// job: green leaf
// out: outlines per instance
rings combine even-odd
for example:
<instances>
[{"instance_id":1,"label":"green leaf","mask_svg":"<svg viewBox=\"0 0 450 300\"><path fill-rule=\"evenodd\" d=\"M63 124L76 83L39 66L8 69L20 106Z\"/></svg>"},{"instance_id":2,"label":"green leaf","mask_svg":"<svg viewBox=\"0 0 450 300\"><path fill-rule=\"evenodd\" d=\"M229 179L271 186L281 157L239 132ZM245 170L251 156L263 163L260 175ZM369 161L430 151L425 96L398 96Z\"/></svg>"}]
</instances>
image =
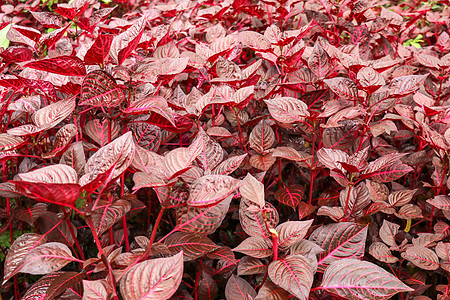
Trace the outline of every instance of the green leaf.
<instances>
[{"instance_id":1,"label":"green leaf","mask_svg":"<svg viewBox=\"0 0 450 300\"><path fill-rule=\"evenodd\" d=\"M0 47L4 47L2 48L7 49L9 46L10 41L6 38L8 32L12 25L13 24L10 24L8 25L0 31Z\"/></svg>"}]
</instances>

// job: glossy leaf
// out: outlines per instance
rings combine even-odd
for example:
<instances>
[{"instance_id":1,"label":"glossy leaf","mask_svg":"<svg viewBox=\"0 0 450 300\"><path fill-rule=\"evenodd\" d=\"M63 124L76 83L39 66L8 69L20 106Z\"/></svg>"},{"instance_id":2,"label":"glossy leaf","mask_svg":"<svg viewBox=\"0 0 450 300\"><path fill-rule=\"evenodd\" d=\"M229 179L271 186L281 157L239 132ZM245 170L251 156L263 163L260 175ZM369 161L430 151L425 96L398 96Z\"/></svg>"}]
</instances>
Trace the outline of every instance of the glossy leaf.
<instances>
[{"instance_id":1,"label":"glossy leaf","mask_svg":"<svg viewBox=\"0 0 450 300\"><path fill-rule=\"evenodd\" d=\"M313 221L312 219L307 221L288 221L281 224L276 227L276 230L279 236L279 247L283 248L287 248L299 242L306 236L307 232Z\"/></svg>"},{"instance_id":2,"label":"glossy leaf","mask_svg":"<svg viewBox=\"0 0 450 300\"><path fill-rule=\"evenodd\" d=\"M249 172L246 177L243 180L243 185L240 186L239 189L241 196L245 198L251 202L255 205L260 206L258 207L263 208L265 204L264 185L250 174Z\"/></svg>"},{"instance_id":3,"label":"glossy leaf","mask_svg":"<svg viewBox=\"0 0 450 300\"><path fill-rule=\"evenodd\" d=\"M89 49L84 57L84 62L89 65L98 64L103 64L105 59L107 56L109 52L114 36L112 35L101 34L95 39L94 43Z\"/></svg>"},{"instance_id":4,"label":"glossy leaf","mask_svg":"<svg viewBox=\"0 0 450 300\"><path fill-rule=\"evenodd\" d=\"M204 207L200 207L186 206L176 209L177 223L175 230L180 231L194 233L206 234L210 234L214 233L219 226L220 226L228 211L232 197L230 196L224 200L215 205Z\"/></svg>"},{"instance_id":5,"label":"glossy leaf","mask_svg":"<svg viewBox=\"0 0 450 300\"><path fill-rule=\"evenodd\" d=\"M304 188L302 186L298 185L292 185L285 188L283 188L275 192L275 198L280 202L293 208L294 209L296 209L301 201L304 192Z\"/></svg>"},{"instance_id":6,"label":"glossy leaf","mask_svg":"<svg viewBox=\"0 0 450 300\"><path fill-rule=\"evenodd\" d=\"M94 119L86 123L84 130L85 134L91 138L95 142L102 147L106 145L109 141L109 139L114 140L119 134L120 128L118 123L114 121L110 122L106 120L102 122L98 119Z\"/></svg>"},{"instance_id":7,"label":"glossy leaf","mask_svg":"<svg viewBox=\"0 0 450 300\"><path fill-rule=\"evenodd\" d=\"M324 81L334 93L343 98L347 100L351 100L355 101L358 100L358 91L356 83L350 79L342 77L334 77L336 78L329 79L325 79Z\"/></svg>"},{"instance_id":8,"label":"glossy leaf","mask_svg":"<svg viewBox=\"0 0 450 300\"><path fill-rule=\"evenodd\" d=\"M107 281L105 279L101 279L99 280L83 280L83 299L102 300L107 300L111 292L109 290Z\"/></svg>"},{"instance_id":9,"label":"glossy leaf","mask_svg":"<svg viewBox=\"0 0 450 300\"><path fill-rule=\"evenodd\" d=\"M126 58L132 53L136 47L143 33L144 27L145 29L146 19L141 17L135 24L122 33L118 35L112 40L109 53L110 57L120 66Z\"/></svg>"},{"instance_id":10,"label":"glossy leaf","mask_svg":"<svg viewBox=\"0 0 450 300\"><path fill-rule=\"evenodd\" d=\"M267 123L265 120L260 121L253 129L249 137L250 147L258 152L263 153L267 150L272 147L272 146L275 141L275 134L273 130Z\"/></svg>"},{"instance_id":11,"label":"glossy leaf","mask_svg":"<svg viewBox=\"0 0 450 300\"><path fill-rule=\"evenodd\" d=\"M405 252L401 254L403 258L411 262L415 265L422 269L427 270L437 270L439 267L439 259L435 252L429 249L422 246L412 246L414 247L407 248Z\"/></svg>"},{"instance_id":12,"label":"glossy leaf","mask_svg":"<svg viewBox=\"0 0 450 300\"><path fill-rule=\"evenodd\" d=\"M42 130L44 130L55 126L65 119L74 111L76 103L75 104L76 97L70 97L68 98L49 105L37 111L32 117L34 124Z\"/></svg>"},{"instance_id":13,"label":"glossy leaf","mask_svg":"<svg viewBox=\"0 0 450 300\"><path fill-rule=\"evenodd\" d=\"M306 104L302 101L298 99L291 97L279 97L269 100L265 100L270 112L271 116L277 121L283 123L287 123L304 122L305 118L309 116L308 108Z\"/></svg>"}]
</instances>

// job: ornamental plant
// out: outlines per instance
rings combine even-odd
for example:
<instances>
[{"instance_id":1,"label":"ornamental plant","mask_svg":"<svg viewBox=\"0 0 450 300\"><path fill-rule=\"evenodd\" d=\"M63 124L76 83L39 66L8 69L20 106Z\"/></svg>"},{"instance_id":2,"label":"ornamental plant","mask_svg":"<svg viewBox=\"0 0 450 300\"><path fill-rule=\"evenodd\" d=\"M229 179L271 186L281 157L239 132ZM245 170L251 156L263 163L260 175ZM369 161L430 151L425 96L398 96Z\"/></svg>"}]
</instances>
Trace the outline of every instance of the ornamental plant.
<instances>
[{"instance_id":1,"label":"ornamental plant","mask_svg":"<svg viewBox=\"0 0 450 300\"><path fill-rule=\"evenodd\" d=\"M450 38L449 1L291 0L111 0L35 1L9 0L1 2L0 25L0 230L1 290L3 299L141 299L314 300L450 299L449 273L450 269Z\"/></svg>"}]
</instances>

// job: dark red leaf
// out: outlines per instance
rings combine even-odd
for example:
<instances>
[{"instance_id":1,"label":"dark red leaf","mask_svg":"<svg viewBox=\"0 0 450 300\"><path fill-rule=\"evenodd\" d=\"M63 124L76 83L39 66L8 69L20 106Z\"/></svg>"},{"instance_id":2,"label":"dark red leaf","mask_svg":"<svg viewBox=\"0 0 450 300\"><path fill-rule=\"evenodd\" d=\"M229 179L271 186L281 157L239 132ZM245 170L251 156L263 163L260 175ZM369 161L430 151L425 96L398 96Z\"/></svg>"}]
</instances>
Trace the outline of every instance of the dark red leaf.
<instances>
[{"instance_id":1,"label":"dark red leaf","mask_svg":"<svg viewBox=\"0 0 450 300\"><path fill-rule=\"evenodd\" d=\"M5 61L10 63L15 62L20 62L27 61L32 59L33 52L29 49L24 47L9 47L9 48L2 52L0 55Z\"/></svg>"},{"instance_id":2,"label":"dark red leaf","mask_svg":"<svg viewBox=\"0 0 450 300\"><path fill-rule=\"evenodd\" d=\"M82 61L78 57L72 56L62 56L58 57L31 62L23 66L52 73L69 76L86 76L86 69Z\"/></svg>"},{"instance_id":3,"label":"dark red leaf","mask_svg":"<svg viewBox=\"0 0 450 300\"><path fill-rule=\"evenodd\" d=\"M84 62L88 65L99 64L103 64L105 59L109 52L112 40L115 39L113 35L100 34L96 39L93 45L89 49L86 54L84 58Z\"/></svg>"},{"instance_id":4,"label":"dark red leaf","mask_svg":"<svg viewBox=\"0 0 450 300\"><path fill-rule=\"evenodd\" d=\"M18 191L25 196L35 199L38 201L52 203L61 205L73 208L78 197L81 191L80 185L76 184L66 184L46 183L38 182L16 181L10 181L14 183Z\"/></svg>"}]
</instances>

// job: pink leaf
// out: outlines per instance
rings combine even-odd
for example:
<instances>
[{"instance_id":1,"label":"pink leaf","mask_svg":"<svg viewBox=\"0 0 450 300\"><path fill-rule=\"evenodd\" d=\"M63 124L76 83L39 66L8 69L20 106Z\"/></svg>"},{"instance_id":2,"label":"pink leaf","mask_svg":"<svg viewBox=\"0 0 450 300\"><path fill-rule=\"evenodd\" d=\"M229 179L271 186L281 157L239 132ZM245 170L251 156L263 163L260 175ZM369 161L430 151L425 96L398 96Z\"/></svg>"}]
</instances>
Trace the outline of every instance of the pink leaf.
<instances>
[{"instance_id":1,"label":"pink leaf","mask_svg":"<svg viewBox=\"0 0 450 300\"><path fill-rule=\"evenodd\" d=\"M394 276L383 269L369 262L352 259L345 259L340 261L336 261L327 268L324 274L321 287L330 293L343 298L351 300L370 299L390 299L396 294L400 292L408 292L414 290L407 286Z\"/></svg>"},{"instance_id":2,"label":"pink leaf","mask_svg":"<svg viewBox=\"0 0 450 300\"><path fill-rule=\"evenodd\" d=\"M154 259L145 261L134 266L125 273L120 282L120 288L122 296L125 300L146 299L161 299L159 300L171 299L172 295L176 292L181 282L183 273L183 251L171 257Z\"/></svg>"},{"instance_id":3,"label":"pink leaf","mask_svg":"<svg viewBox=\"0 0 450 300\"><path fill-rule=\"evenodd\" d=\"M269 278L276 284L289 292L301 300L307 300L314 279L315 267L312 262L302 255L297 254L295 255L289 255L282 259L270 263L268 269Z\"/></svg>"}]
</instances>

